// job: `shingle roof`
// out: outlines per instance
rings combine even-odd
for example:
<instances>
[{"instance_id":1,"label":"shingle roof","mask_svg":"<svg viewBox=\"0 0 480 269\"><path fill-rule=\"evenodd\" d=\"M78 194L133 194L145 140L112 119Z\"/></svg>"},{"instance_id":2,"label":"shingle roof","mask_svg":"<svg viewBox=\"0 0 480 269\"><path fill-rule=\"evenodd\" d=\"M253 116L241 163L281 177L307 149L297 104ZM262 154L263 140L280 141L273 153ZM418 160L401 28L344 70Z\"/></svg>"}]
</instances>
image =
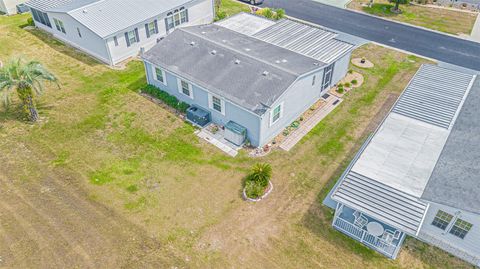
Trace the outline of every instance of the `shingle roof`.
<instances>
[{"instance_id":1,"label":"shingle roof","mask_svg":"<svg viewBox=\"0 0 480 269\"><path fill-rule=\"evenodd\" d=\"M217 25L207 25L205 26L195 26L177 29L145 54L143 58L147 61L165 68L165 69L189 80L201 87L218 94L243 107L261 116L265 111L266 106L272 105L293 83L301 75L322 68L322 63L310 58L233 31Z\"/></svg>"},{"instance_id":2,"label":"shingle roof","mask_svg":"<svg viewBox=\"0 0 480 269\"><path fill-rule=\"evenodd\" d=\"M159 15L191 2L193 0L102 0L30 0L26 5L44 11L68 13L72 17L103 38L118 32L148 19Z\"/></svg>"},{"instance_id":3,"label":"shingle roof","mask_svg":"<svg viewBox=\"0 0 480 269\"><path fill-rule=\"evenodd\" d=\"M480 106L480 77L477 77L458 116L445 146L429 181L422 196L423 199L480 214L480 114L479 110Z\"/></svg>"}]
</instances>

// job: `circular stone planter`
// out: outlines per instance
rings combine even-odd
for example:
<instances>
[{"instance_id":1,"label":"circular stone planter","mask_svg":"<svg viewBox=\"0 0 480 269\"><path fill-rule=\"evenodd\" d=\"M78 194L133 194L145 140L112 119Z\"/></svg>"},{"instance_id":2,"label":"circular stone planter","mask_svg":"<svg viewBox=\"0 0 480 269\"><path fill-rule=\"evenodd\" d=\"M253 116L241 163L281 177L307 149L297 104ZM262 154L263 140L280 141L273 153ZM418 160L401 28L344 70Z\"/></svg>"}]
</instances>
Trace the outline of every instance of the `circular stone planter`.
<instances>
[{"instance_id":1,"label":"circular stone planter","mask_svg":"<svg viewBox=\"0 0 480 269\"><path fill-rule=\"evenodd\" d=\"M273 189L273 185L272 181L269 181L269 185L268 188L264 194L260 197L256 199L251 198L247 197L246 193L246 189L244 187L242 194L243 192L243 198L247 201L254 202L258 202L264 199L271 193Z\"/></svg>"},{"instance_id":2,"label":"circular stone planter","mask_svg":"<svg viewBox=\"0 0 480 269\"><path fill-rule=\"evenodd\" d=\"M351 60L352 64L358 67L363 68L373 68L374 66L374 64L368 60L365 59L365 62L362 62L362 58L355 58Z\"/></svg>"}]
</instances>

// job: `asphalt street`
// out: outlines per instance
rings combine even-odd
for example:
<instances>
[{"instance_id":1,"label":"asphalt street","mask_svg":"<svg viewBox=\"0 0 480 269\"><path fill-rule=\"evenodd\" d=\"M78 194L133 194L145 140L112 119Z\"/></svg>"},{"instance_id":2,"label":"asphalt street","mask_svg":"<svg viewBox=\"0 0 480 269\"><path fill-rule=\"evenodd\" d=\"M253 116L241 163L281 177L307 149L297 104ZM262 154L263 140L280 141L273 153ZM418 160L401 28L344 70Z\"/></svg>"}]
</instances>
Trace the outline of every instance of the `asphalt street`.
<instances>
[{"instance_id":1,"label":"asphalt street","mask_svg":"<svg viewBox=\"0 0 480 269\"><path fill-rule=\"evenodd\" d=\"M406 25L385 20L345 9L342 9L308 0L266 0L262 6L265 6L284 9L288 15L306 21L324 26L331 29L343 32L369 40L420 55L448 63L480 71L480 43L470 41Z\"/></svg>"}]
</instances>

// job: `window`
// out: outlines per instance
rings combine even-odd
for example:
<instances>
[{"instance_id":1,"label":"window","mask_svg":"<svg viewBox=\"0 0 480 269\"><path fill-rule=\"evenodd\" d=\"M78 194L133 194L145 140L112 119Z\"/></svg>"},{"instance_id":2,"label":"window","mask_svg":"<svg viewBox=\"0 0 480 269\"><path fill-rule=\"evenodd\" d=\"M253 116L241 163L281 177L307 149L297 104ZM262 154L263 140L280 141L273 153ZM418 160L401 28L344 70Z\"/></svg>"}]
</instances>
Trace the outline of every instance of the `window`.
<instances>
[{"instance_id":1,"label":"window","mask_svg":"<svg viewBox=\"0 0 480 269\"><path fill-rule=\"evenodd\" d=\"M114 43L114 45L117 46L119 45L118 40L116 36L113 37Z\"/></svg>"},{"instance_id":2,"label":"window","mask_svg":"<svg viewBox=\"0 0 480 269\"><path fill-rule=\"evenodd\" d=\"M457 219L455 222L455 223L451 229L450 230L450 234L452 234L462 239L463 239L470 230L472 228L472 224L469 223L461 219Z\"/></svg>"},{"instance_id":3,"label":"window","mask_svg":"<svg viewBox=\"0 0 480 269\"><path fill-rule=\"evenodd\" d=\"M324 70L324 72L322 84L322 90L324 90L330 88L332 81L334 68L334 64L327 66Z\"/></svg>"},{"instance_id":4,"label":"window","mask_svg":"<svg viewBox=\"0 0 480 269\"><path fill-rule=\"evenodd\" d=\"M191 84L183 80L179 79L178 80L178 84L179 92L184 94L185 95L186 95L193 99L193 95L192 88Z\"/></svg>"},{"instance_id":5,"label":"window","mask_svg":"<svg viewBox=\"0 0 480 269\"><path fill-rule=\"evenodd\" d=\"M65 35L66 33L63 22L55 18L54 17L54 22L57 30L63 32Z\"/></svg>"},{"instance_id":6,"label":"window","mask_svg":"<svg viewBox=\"0 0 480 269\"><path fill-rule=\"evenodd\" d=\"M51 28L52 28L49 18L47 13L42 12L35 9L31 9L32 15L35 21L36 21Z\"/></svg>"},{"instance_id":7,"label":"window","mask_svg":"<svg viewBox=\"0 0 480 269\"><path fill-rule=\"evenodd\" d=\"M154 68L155 72L155 79L158 81L163 83L164 84L166 83L165 78L165 72L161 69L157 67Z\"/></svg>"},{"instance_id":8,"label":"window","mask_svg":"<svg viewBox=\"0 0 480 269\"><path fill-rule=\"evenodd\" d=\"M138 28L136 28L133 30L125 33L125 37L127 45L127 47L129 47L133 44L139 42Z\"/></svg>"},{"instance_id":9,"label":"window","mask_svg":"<svg viewBox=\"0 0 480 269\"><path fill-rule=\"evenodd\" d=\"M81 38L82 36L80 29L77 27L77 32L79 37Z\"/></svg>"},{"instance_id":10,"label":"window","mask_svg":"<svg viewBox=\"0 0 480 269\"><path fill-rule=\"evenodd\" d=\"M158 31L157 20L155 20L150 23L146 24L145 25L145 26L147 38L151 38L149 37L158 33Z\"/></svg>"},{"instance_id":11,"label":"window","mask_svg":"<svg viewBox=\"0 0 480 269\"><path fill-rule=\"evenodd\" d=\"M314 75L312 79L312 86L314 86L316 82L316 75Z\"/></svg>"},{"instance_id":12,"label":"window","mask_svg":"<svg viewBox=\"0 0 480 269\"><path fill-rule=\"evenodd\" d=\"M453 216L441 210L439 210L436 215L432 223L432 225L433 225L443 230L444 230L447 228L451 221L453 217Z\"/></svg>"},{"instance_id":13,"label":"window","mask_svg":"<svg viewBox=\"0 0 480 269\"><path fill-rule=\"evenodd\" d=\"M283 109L283 104L280 104L272 110L271 115L271 125L275 123L282 117Z\"/></svg>"},{"instance_id":14,"label":"window","mask_svg":"<svg viewBox=\"0 0 480 269\"><path fill-rule=\"evenodd\" d=\"M217 112L222 112L222 100L219 98L215 96L212 96L212 103L213 109L219 111Z\"/></svg>"},{"instance_id":15,"label":"window","mask_svg":"<svg viewBox=\"0 0 480 269\"><path fill-rule=\"evenodd\" d=\"M188 14L188 10L182 7L183 8L178 9L173 12L168 12L167 16L165 19L166 29L167 31L176 27L181 24L186 23L189 21Z\"/></svg>"}]
</instances>

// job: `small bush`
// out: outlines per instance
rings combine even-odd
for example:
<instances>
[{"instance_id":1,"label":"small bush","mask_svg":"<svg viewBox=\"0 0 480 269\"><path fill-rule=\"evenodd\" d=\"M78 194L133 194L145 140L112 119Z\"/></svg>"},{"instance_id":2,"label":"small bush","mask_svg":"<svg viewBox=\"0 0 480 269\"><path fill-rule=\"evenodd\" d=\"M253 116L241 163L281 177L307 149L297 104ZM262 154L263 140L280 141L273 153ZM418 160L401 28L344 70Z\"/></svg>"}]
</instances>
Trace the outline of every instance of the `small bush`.
<instances>
[{"instance_id":1,"label":"small bush","mask_svg":"<svg viewBox=\"0 0 480 269\"><path fill-rule=\"evenodd\" d=\"M348 88L352 85L348 82L347 82L343 85Z\"/></svg>"},{"instance_id":2,"label":"small bush","mask_svg":"<svg viewBox=\"0 0 480 269\"><path fill-rule=\"evenodd\" d=\"M342 87L338 87L336 91L341 94L345 93L344 92L344 90L343 85Z\"/></svg>"},{"instance_id":3,"label":"small bush","mask_svg":"<svg viewBox=\"0 0 480 269\"><path fill-rule=\"evenodd\" d=\"M275 19L278 20L279 20L285 17L285 10L281 9L276 9L275 12Z\"/></svg>"},{"instance_id":4,"label":"small bush","mask_svg":"<svg viewBox=\"0 0 480 269\"><path fill-rule=\"evenodd\" d=\"M155 86L151 85L147 85L141 88L141 92L149 95L158 99L162 101L167 105L183 113L185 113L187 109L188 109L190 105L184 102L180 101L174 96L171 95L164 91L163 91Z\"/></svg>"},{"instance_id":5,"label":"small bush","mask_svg":"<svg viewBox=\"0 0 480 269\"><path fill-rule=\"evenodd\" d=\"M351 69L349 70L348 71L349 74L353 74L353 70Z\"/></svg>"},{"instance_id":6,"label":"small bush","mask_svg":"<svg viewBox=\"0 0 480 269\"><path fill-rule=\"evenodd\" d=\"M215 21L217 21L225 19L228 15L225 11L218 11L216 15Z\"/></svg>"},{"instance_id":7,"label":"small bush","mask_svg":"<svg viewBox=\"0 0 480 269\"><path fill-rule=\"evenodd\" d=\"M272 174L272 169L270 165L266 163L256 163L252 168L251 173L247 176L245 184L245 192L247 197L251 198L256 199L262 196L265 192L265 191L269 184Z\"/></svg>"},{"instance_id":8,"label":"small bush","mask_svg":"<svg viewBox=\"0 0 480 269\"><path fill-rule=\"evenodd\" d=\"M400 0L400 2L398 3L403 4L407 4L411 1L409 0ZM396 0L389 0L390 3L396 3Z\"/></svg>"},{"instance_id":9,"label":"small bush","mask_svg":"<svg viewBox=\"0 0 480 269\"><path fill-rule=\"evenodd\" d=\"M337 86L338 88L343 87L343 84L342 83L338 83Z\"/></svg>"},{"instance_id":10,"label":"small bush","mask_svg":"<svg viewBox=\"0 0 480 269\"><path fill-rule=\"evenodd\" d=\"M265 8L261 10L261 14L265 17L269 19L272 19L274 16L274 12L269 8Z\"/></svg>"},{"instance_id":11,"label":"small bush","mask_svg":"<svg viewBox=\"0 0 480 269\"><path fill-rule=\"evenodd\" d=\"M350 82L354 85L357 85L358 83L359 82L355 79Z\"/></svg>"}]
</instances>

